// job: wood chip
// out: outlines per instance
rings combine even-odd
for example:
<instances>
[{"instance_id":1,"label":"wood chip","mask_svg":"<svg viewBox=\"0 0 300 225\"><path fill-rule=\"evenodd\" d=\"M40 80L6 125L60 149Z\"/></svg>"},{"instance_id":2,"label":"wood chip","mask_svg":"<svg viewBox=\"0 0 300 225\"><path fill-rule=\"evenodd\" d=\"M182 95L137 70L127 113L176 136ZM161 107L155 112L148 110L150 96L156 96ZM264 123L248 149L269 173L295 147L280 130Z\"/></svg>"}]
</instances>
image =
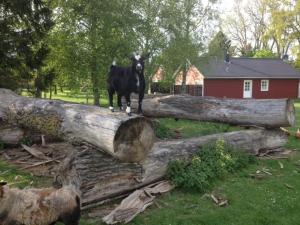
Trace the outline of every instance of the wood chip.
<instances>
[{"instance_id":1,"label":"wood chip","mask_svg":"<svg viewBox=\"0 0 300 225\"><path fill-rule=\"evenodd\" d=\"M285 134L290 135L291 134L290 131L289 131L286 129L282 127L280 127L280 131L281 129Z\"/></svg>"},{"instance_id":2,"label":"wood chip","mask_svg":"<svg viewBox=\"0 0 300 225\"><path fill-rule=\"evenodd\" d=\"M287 188L295 190L293 189L296 189L292 186L286 183L284 184Z\"/></svg>"},{"instance_id":3,"label":"wood chip","mask_svg":"<svg viewBox=\"0 0 300 225\"><path fill-rule=\"evenodd\" d=\"M262 172L268 175L272 175L272 173L271 173L266 170L262 170Z\"/></svg>"},{"instance_id":4,"label":"wood chip","mask_svg":"<svg viewBox=\"0 0 300 225\"><path fill-rule=\"evenodd\" d=\"M219 196L215 194L211 194L210 196L214 203L219 206L222 207L227 205L228 204L228 200L223 197L224 196Z\"/></svg>"},{"instance_id":5,"label":"wood chip","mask_svg":"<svg viewBox=\"0 0 300 225\"><path fill-rule=\"evenodd\" d=\"M283 162L282 164L279 160L278 163L281 169L285 168L284 167Z\"/></svg>"}]
</instances>

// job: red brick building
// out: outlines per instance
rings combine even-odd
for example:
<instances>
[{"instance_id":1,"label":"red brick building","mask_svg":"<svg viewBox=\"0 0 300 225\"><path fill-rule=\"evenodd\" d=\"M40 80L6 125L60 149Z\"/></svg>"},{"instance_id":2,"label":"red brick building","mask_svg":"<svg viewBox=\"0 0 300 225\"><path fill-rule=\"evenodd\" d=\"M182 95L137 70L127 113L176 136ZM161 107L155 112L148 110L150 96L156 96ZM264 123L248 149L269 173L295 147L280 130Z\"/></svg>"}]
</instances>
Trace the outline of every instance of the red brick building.
<instances>
[{"instance_id":1,"label":"red brick building","mask_svg":"<svg viewBox=\"0 0 300 225\"><path fill-rule=\"evenodd\" d=\"M204 96L226 97L231 98L255 98L259 99L264 98L296 98L300 97L299 93L300 89L300 71L280 59L241 58L230 58L229 62L219 60L210 63L207 70L204 74L205 77L204 82Z\"/></svg>"}]
</instances>

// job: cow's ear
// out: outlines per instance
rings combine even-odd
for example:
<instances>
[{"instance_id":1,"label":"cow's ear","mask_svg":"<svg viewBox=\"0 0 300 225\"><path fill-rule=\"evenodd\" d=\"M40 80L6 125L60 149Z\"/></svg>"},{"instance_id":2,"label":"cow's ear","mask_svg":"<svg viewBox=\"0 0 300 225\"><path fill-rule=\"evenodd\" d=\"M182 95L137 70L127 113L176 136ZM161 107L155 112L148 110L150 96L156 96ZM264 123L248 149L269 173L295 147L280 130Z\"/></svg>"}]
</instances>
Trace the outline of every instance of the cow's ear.
<instances>
[{"instance_id":1,"label":"cow's ear","mask_svg":"<svg viewBox=\"0 0 300 225\"><path fill-rule=\"evenodd\" d=\"M5 186L3 185L7 185L7 182L2 180L0 182L0 187Z\"/></svg>"},{"instance_id":2,"label":"cow's ear","mask_svg":"<svg viewBox=\"0 0 300 225\"><path fill-rule=\"evenodd\" d=\"M130 57L131 60L135 60L136 56L136 54L137 53L133 52Z\"/></svg>"}]
</instances>

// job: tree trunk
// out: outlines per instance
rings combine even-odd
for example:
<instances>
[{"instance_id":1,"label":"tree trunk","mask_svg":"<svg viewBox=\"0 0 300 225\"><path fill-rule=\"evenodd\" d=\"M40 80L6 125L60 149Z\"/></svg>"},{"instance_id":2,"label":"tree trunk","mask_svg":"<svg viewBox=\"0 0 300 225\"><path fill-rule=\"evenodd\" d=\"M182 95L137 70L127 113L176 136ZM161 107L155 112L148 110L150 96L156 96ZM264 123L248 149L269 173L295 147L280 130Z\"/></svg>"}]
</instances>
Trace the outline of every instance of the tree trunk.
<instances>
[{"instance_id":1,"label":"tree trunk","mask_svg":"<svg viewBox=\"0 0 300 225\"><path fill-rule=\"evenodd\" d=\"M183 119L190 119L204 121L221 122L239 125L253 125L265 127L295 126L295 110L292 100L284 99L265 99L261 100L249 99L232 99L222 98L190 96L172 95L174 96L167 96L152 98L145 98L143 101L143 112L145 116L154 117L173 117ZM137 109L137 100L132 100L132 108Z\"/></svg>"},{"instance_id":2,"label":"tree trunk","mask_svg":"<svg viewBox=\"0 0 300 225\"><path fill-rule=\"evenodd\" d=\"M16 124L21 127L27 128L33 131L37 131L43 134L47 134L67 140L73 143L82 143L87 142L121 160L128 162L136 162L144 159L151 148L153 144L155 136L151 124L146 118L138 116L128 117L125 113L121 112L112 113L107 109L87 105L73 104L61 101L30 98L19 96L7 89L0 89L0 120L12 124Z\"/></svg>"},{"instance_id":3,"label":"tree trunk","mask_svg":"<svg viewBox=\"0 0 300 225\"><path fill-rule=\"evenodd\" d=\"M0 126L0 142L1 142L8 145L18 145L24 137L24 132L22 129L15 127L5 127L1 128Z\"/></svg>"},{"instance_id":4,"label":"tree trunk","mask_svg":"<svg viewBox=\"0 0 300 225\"><path fill-rule=\"evenodd\" d=\"M75 183L79 185L82 192L82 204L83 208L89 208L100 204L108 199L121 195L159 180L163 178L166 174L168 164L171 160L180 159L188 159L200 149L204 145L215 141L221 138L227 143L241 149L253 154L257 154L268 149L276 149L282 147L287 141L287 137L282 131L276 131L258 130L247 130L227 133L223 133L199 137L180 140L161 141L155 143L151 151L144 161L137 163L122 163L117 161L111 156L87 146L84 148L77 146L75 150L76 153L72 152L61 165L55 181L61 184Z\"/></svg>"},{"instance_id":5,"label":"tree trunk","mask_svg":"<svg viewBox=\"0 0 300 225\"><path fill-rule=\"evenodd\" d=\"M182 81L181 90L181 94L186 94L187 92L186 87L187 89L186 85L187 71L188 73L187 69L188 70L186 66L183 71Z\"/></svg>"},{"instance_id":6,"label":"tree trunk","mask_svg":"<svg viewBox=\"0 0 300 225\"><path fill-rule=\"evenodd\" d=\"M52 85L50 85L49 90L49 99L52 99Z\"/></svg>"}]
</instances>

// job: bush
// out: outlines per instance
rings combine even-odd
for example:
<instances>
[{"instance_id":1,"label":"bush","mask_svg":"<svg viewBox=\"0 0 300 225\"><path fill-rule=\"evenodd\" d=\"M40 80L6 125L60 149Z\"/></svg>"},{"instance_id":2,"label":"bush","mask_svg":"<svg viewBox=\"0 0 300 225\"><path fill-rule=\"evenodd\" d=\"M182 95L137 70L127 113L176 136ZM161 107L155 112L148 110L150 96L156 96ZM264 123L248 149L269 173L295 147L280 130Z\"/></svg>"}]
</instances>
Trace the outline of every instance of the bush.
<instances>
[{"instance_id":1,"label":"bush","mask_svg":"<svg viewBox=\"0 0 300 225\"><path fill-rule=\"evenodd\" d=\"M184 189L189 190L194 190L202 192L209 188L210 185L213 180L220 178L228 173L236 171L247 166L248 164L256 162L255 157L233 147L225 144L224 140L219 140L215 143L206 145L196 153L194 157L190 160L176 160L169 163L168 170L168 176L175 185Z\"/></svg>"}]
</instances>

